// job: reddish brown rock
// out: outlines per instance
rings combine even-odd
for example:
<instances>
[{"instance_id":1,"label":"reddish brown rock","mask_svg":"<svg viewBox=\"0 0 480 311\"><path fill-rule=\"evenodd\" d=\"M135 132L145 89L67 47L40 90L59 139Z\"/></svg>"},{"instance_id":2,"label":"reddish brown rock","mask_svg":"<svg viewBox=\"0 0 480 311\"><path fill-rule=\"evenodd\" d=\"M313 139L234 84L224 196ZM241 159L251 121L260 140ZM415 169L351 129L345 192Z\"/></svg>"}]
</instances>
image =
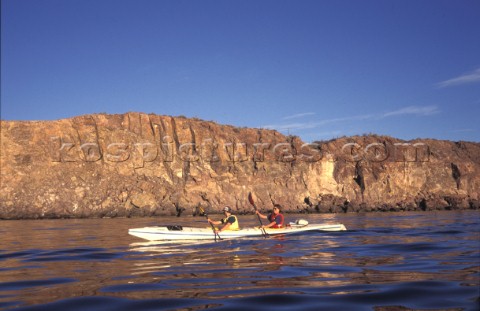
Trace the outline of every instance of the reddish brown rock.
<instances>
[{"instance_id":1,"label":"reddish brown rock","mask_svg":"<svg viewBox=\"0 0 480 311\"><path fill-rule=\"evenodd\" d=\"M200 207L211 212L219 211L222 206L231 205L237 213L251 213L252 209L247 200L247 194L252 190L256 195L258 208L269 209L276 203L283 205L286 212L342 212L430 210L445 209L478 209L480 182L480 143L431 140L403 141L389 137L371 135L344 138L313 144L305 144L296 137L288 137L271 130L233 127L200 120L138 113L129 113L121 115L96 114L55 121L1 121L0 188L0 219L75 217L121 217L162 215L197 214Z\"/></svg>"}]
</instances>

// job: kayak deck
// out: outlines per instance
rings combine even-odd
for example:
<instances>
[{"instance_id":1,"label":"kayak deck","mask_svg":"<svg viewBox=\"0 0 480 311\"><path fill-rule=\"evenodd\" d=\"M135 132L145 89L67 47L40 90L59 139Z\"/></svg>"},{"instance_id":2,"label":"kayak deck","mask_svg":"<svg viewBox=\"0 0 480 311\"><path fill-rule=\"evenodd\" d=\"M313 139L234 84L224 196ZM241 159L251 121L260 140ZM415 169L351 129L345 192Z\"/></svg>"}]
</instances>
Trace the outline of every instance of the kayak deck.
<instances>
[{"instance_id":1,"label":"kayak deck","mask_svg":"<svg viewBox=\"0 0 480 311\"><path fill-rule=\"evenodd\" d=\"M211 228L184 227L178 226L156 226L154 227L146 227L129 229L129 234L143 239L152 241L165 240L211 240L215 238L214 234ZM346 229L343 224L331 224L327 225L323 224L317 224L299 225L291 224L293 225L278 229L266 228L264 229L268 235L281 235L298 233L310 231L345 231ZM237 230L226 230L219 233L221 239L244 238L259 237L263 236L263 230L257 227L250 227Z\"/></svg>"}]
</instances>

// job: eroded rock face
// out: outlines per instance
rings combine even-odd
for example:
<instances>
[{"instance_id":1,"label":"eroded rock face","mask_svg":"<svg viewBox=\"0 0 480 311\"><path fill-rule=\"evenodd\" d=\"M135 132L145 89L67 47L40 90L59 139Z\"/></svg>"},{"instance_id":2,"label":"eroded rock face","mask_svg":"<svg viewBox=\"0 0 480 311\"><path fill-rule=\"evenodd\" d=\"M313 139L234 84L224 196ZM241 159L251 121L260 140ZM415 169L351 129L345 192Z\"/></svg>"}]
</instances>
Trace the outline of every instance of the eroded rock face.
<instances>
[{"instance_id":1,"label":"eroded rock face","mask_svg":"<svg viewBox=\"0 0 480 311\"><path fill-rule=\"evenodd\" d=\"M246 195L251 191L256 194L258 207L268 209L278 202L289 212L343 212L460 209L478 209L480 182L480 143L425 140L407 142L388 137L374 136L350 137L307 145L295 137L287 137L273 130L231 127L201 120L137 113L118 115L96 114L55 121L1 121L1 152L0 219L75 217L121 217L197 213L200 207L213 213L228 204L238 213L253 212Z\"/></svg>"}]
</instances>

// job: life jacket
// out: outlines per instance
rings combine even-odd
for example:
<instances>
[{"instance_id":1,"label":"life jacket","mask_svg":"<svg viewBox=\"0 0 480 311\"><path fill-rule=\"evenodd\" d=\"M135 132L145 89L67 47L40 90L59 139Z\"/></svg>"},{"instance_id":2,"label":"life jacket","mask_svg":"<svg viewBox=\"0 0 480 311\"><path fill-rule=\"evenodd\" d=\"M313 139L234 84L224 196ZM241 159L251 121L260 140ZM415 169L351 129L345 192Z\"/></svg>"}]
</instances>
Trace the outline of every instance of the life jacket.
<instances>
[{"instance_id":1,"label":"life jacket","mask_svg":"<svg viewBox=\"0 0 480 311\"><path fill-rule=\"evenodd\" d=\"M233 217L235 218L235 222L231 223L227 230L240 230L239 225L237 217L234 215L230 215L230 216L223 219L222 220L222 224L226 224L228 222L228 218Z\"/></svg>"},{"instance_id":2,"label":"life jacket","mask_svg":"<svg viewBox=\"0 0 480 311\"><path fill-rule=\"evenodd\" d=\"M271 227L269 228L283 228L284 226L284 218L282 214L280 213L276 215L272 213L270 216L270 222L271 222L275 221L276 217L280 217L281 221L280 220L280 224L277 223Z\"/></svg>"}]
</instances>

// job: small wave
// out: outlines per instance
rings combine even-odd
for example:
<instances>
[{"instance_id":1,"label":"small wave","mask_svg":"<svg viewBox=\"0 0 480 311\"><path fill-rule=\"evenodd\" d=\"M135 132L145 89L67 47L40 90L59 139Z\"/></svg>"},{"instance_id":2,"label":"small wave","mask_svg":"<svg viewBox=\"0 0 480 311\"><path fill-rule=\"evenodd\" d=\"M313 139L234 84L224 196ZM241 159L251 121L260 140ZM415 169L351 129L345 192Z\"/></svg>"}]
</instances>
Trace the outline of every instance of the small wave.
<instances>
[{"instance_id":1,"label":"small wave","mask_svg":"<svg viewBox=\"0 0 480 311\"><path fill-rule=\"evenodd\" d=\"M380 250L394 252L425 252L440 251L444 251L452 248L452 247L432 242L433 243L417 242L418 243L413 243L383 244L379 244L371 246L370 245L370 249L375 250L375 249Z\"/></svg>"},{"instance_id":2,"label":"small wave","mask_svg":"<svg viewBox=\"0 0 480 311\"><path fill-rule=\"evenodd\" d=\"M30 253L28 258L26 258L22 261L27 262L38 262L61 261L107 261L124 256L124 254L120 252L112 252L105 249L99 248L73 248L71 249L64 249L44 252Z\"/></svg>"},{"instance_id":3,"label":"small wave","mask_svg":"<svg viewBox=\"0 0 480 311\"><path fill-rule=\"evenodd\" d=\"M429 233L429 234L436 235L453 235L464 234L464 231L456 230L440 230L438 231L434 231Z\"/></svg>"},{"instance_id":4,"label":"small wave","mask_svg":"<svg viewBox=\"0 0 480 311\"><path fill-rule=\"evenodd\" d=\"M46 310L53 311L62 311L66 310L73 311L82 311L86 310L105 311L132 310L181 310L181 309L194 311L208 309L221 306L222 304L217 302L213 302L209 300L191 299L150 299L138 300L122 298L108 297L100 297L94 296L92 297L85 297L65 299L54 302L41 305L29 306L14 309L18 311L42 311Z\"/></svg>"},{"instance_id":5,"label":"small wave","mask_svg":"<svg viewBox=\"0 0 480 311\"><path fill-rule=\"evenodd\" d=\"M99 291L106 293L113 292L127 292L148 291L157 290L170 289L174 287L167 285L164 283L137 283L135 284L125 284L115 285L104 287Z\"/></svg>"},{"instance_id":6,"label":"small wave","mask_svg":"<svg viewBox=\"0 0 480 311\"><path fill-rule=\"evenodd\" d=\"M31 250L27 250L15 252L0 254L0 260L10 259L15 258L29 257L41 253L41 251L36 249L29 249Z\"/></svg>"},{"instance_id":7,"label":"small wave","mask_svg":"<svg viewBox=\"0 0 480 311\"><path fill-rule=\"evenodd\" d=\"M17 281L0 283L0 290L5 291L10 291L17 290L34 287L55 285L69 283L77 281L71 278L50 278L52 279L38 280L33 280Z\"/></svg>"}]
</instances>

